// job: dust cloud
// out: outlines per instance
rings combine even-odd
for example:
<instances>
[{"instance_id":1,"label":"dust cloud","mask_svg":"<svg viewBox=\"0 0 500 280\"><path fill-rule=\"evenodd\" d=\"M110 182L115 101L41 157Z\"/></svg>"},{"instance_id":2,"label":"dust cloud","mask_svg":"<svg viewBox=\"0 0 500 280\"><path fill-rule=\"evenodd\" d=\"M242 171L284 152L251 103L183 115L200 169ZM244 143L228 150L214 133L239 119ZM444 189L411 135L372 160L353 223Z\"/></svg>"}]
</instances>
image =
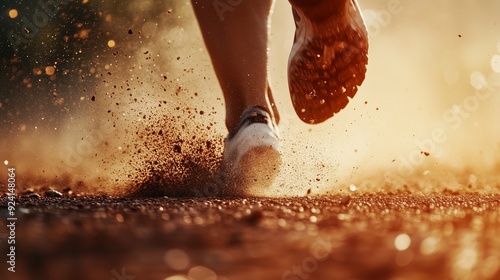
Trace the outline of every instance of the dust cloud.
<instances>
[{"instance_id":1,"label":"dust cloud","mask_svg":"<svg viewBox=\"0 0 500 280\"><path fill-rule=\"evenodd\" d=\"M19 185L17 190L54 188L59 190L69 187L78 193L101 194L165 195L169 194L200 195L187 187L202 181L214 173L220 159L224 134L222 96L217 87L189 2L158 3L154 1L122 1L118 3L105 3L99 4L73 3L63 7L68 14L52 17L55 26L67 20L81 27L73 35L65 38L57 28L53 40L63 39L59 44L75 46L77 52L68 54L68 58L45 59L44 65L20 70L21 64L35 64L28 55L44 56L33 49L37 44L28 45L10 58L4 60L7 72L14 72L7 79L20 80L20 93L13 90L1 102L6 116L2 128L8 136L2 139L2 160L6 166L16 166ZM55 64L55 75L46 75L37 70ZM26 96L39 95L33 100L14 100L16 96ZM83 14L95 15L94 21L87 21ZM79 38L84 29L87 35Z\"/></svg>"},{"instance_id":2,"label":"dust cloud","mask_svg":"<svg viewBox=\"0 0 500 280\"><path fill-rule=\"evenodd\" d=\"M13 88L2 95L0 110L3 116L1 148L2 162L17 169L19 190L70 187L77 192L94 194L173 195L217 195L204 185L217 170L225 134L222 96L188 1L129 1L117 3L73 3L63 7L67 12L48 19L49 28L41 28L30 44L2 60L5 74L1 83L13 83ZM295 116L288 93L286 74L288 54L293 42L294 25L289 4L285 1L276 1L271 21L270 72L271 83L282 117L281 130L284 152L283 167L274 185L267 190L252 190L252 194L273 196L360 192L394 192L475 191L498 192L500 128L495 121L499 119L500 91L500 38L495 13L500 5L492 0L479 5L448 0L439 1L381 0L360 2L370 34L370 48L367 78L346 109L327 122L313 126L304 124ZM63 22L69 22L77 28L68 31ZM58 53L39 46L50 44ZM9 33L12 28L4 27L1 33ZM5 11L15 8L23 10L14 6L4 6ZM49 66L55 67L55 73L47 72Z\"/></svg>"}]
</instances>

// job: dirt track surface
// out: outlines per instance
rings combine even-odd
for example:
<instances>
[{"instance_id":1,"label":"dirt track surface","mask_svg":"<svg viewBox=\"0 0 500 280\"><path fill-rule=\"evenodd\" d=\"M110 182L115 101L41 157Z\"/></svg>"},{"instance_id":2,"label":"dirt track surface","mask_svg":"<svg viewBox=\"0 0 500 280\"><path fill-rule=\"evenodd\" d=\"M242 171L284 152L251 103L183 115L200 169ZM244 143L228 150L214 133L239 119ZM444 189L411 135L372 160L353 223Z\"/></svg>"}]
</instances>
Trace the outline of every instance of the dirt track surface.
<instances>
[{"instance_id":1,"label":"dirt track surface","mask_svg":"<svg viewBox=\"0 0 500 280\"><path fill-rule=\"evenodd\" d=\"M5 247L7 243L5 225L8 213L6 195L0 198L2 261L0 275L1 279L214 279L451 279L500 279L500 210L500 195L468 194L454 194L423 196L408 194L353 194L344 196L288 198L258 198L236 199L201 198L191 199L167 198L129 198L66 196L58 198L38 197L16 197L16 273L7 272Z\"/></svg>"}]
</instances>

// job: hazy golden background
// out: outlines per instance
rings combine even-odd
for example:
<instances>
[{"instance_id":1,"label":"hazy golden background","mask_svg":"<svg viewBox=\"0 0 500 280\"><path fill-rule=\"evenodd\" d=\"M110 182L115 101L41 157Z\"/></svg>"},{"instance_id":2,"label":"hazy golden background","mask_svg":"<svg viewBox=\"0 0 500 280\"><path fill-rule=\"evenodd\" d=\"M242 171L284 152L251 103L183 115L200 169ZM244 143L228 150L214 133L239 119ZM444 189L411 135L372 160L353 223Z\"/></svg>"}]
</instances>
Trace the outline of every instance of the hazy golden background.
<instances>
[{"instance_id":1,"label":"hazy golden background","mask_svg":"<svg viewBox=\"0 0 500 280\"><path fill-rule=\"evenodd\" d=\"M284 93L283 107L294 127L301 126L297 131L285 128L286 142L298 149L307 147L302 164L292 165L291 172L298 169L308 173L308 177L312 179L317 171L322 183L315 182L324 192L333 188L346 190L352 183L360 190L375 191L401 189L407 183L409 190L422 191L467 189L469 184L476 190L498 191L500 144L499 108L500 102L500 30L497 14L500 4L494 1L387 1L359 1L370 35L369 67L366 80L355 97L343 112L324 124L311 127L297 124ZM271 53L275 60L271 67L274 83L282 92L286 93L286 64L279 61L286 61L287 48L292 42L293 29L287 3L278 2L273 19L273 42ZM439 143L429 144L434 133L440 133ZM308 158L330 167L317 169ZM429 152L429 156L420 153Z\"/></svg>"}]
</instances>

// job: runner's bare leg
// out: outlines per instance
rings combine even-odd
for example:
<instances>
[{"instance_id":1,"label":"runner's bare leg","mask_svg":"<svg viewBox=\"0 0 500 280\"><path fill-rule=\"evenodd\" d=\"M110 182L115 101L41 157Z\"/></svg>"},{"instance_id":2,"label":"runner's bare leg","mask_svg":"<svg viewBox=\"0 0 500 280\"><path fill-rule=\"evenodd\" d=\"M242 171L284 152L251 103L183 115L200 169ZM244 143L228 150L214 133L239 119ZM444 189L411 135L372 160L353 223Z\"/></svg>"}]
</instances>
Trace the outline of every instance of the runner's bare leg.
<instances>
[{"instance_id":1,"label":"runner's bare leg","mask_svg":"<svg viewBox=\"0 0 500 280\"><path fill-rule=\"evenodd\" d=\"M224 96L226 109L226 126L230 132L235 128L243 111L250 107L259 106L267 110L278 124L279 116L268 82L267 60L268 38L268 22L273 0L232 1L239 4L233 6L214 6L218 2L199 0L191 0L208 51L210 55L214 69L218 79ZM219 1L224 4L231 2Z\"/></svg>"}]
</instances>

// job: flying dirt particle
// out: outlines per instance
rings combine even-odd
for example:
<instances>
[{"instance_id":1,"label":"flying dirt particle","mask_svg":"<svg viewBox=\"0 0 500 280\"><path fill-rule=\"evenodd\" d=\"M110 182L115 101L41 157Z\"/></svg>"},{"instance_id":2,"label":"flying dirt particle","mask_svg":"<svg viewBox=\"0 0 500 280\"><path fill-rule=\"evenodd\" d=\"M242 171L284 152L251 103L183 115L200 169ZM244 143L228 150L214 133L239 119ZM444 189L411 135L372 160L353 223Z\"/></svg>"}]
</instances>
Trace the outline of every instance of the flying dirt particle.
<instances>
[{"instance_id":1,"label":"flying dirt particle","mask_svg":"<svg viewBox=\"0 0 500 280\"><path fill-rule=\"evenodd\" d=\"M95 101L95 96L92 96L91 99L91 101Z\"/></svg>"},{"instance_id":2,"label":"flying dirt particle","mask_svg":"<svg viewBox=\"0 0 500 280\"><path fill-rule=\"evenodd\" d=\"M243 217L242 220L247 223L251 225L257 225L264 217L262 211L258 210L254 211L253 211L248 215Z\"/></svg>"},{"instance_id":3,"label":"flying dirt particle","mask_svg":"<svg viewBox=\"0 0 500 280\"><path fill-rule=\"evenodd\" d=\"M458 37L461 38L463 36L460 34L458 34Z\"/></svg>"},{"instance_id":4,"label":"flying dirt particle","mask_svg":"<svg viewBox=\"0 0 500 280\"><path fill-rule=\"evenodd\" d=\"M175 59L180 60L180 56Z\"/></svg>"},{"instance_id":5,"label":"flying dirt particle","mask_svg":"<svg viewBox=\"0 0 500 280\"><path fill-rule=\"evenodd\" d=\"M348 195L347 195L343 197L342 198L340 202L340 204L344 206L348 206L351 201L351 197Z\"/></svg>"},{"instance_id":6,"label":"flying dirt particle","mask_svg":"<svg viewBox=\"0 0 500 280\"><path fill-rule=\"evenodd\" d=\"M421 151L421 154L425 154L423 155L428 156L431 154L429 152Z\"/></svg>"},{"instance_id":7,"label":"flying dirt particle","mask_svg":"<svg viewBox=\"0 0 500 280\"><path fill-rule=\"evenodd\" d=\"M132 29L129 29L128 32L128 34L133 34L133 33Z\"/></svg>"},{"instance_id":8,"label":"flying dirt particle","mask_svg":"<svg viewBox=\"0 0 500 280\"><path fill-rule=\"evenodd\" d=\"M312 191L310 187L307 191L307 195L310 195Z\"/></svg>"},{"instance_id":9,"label":"flying dirt particle","mask_svg":"<svg viewBox=\"0 0 500 280\"><path fill-rule=\"evenodd\" d=\"M202 110L198 113L201 115L204 115L205 112Z\"/></svg>"},{"instance_id":10,"label":"flying dirt particle","mask_svg":"<svg viewBox=\"0 0 500 280\"><path fill-rule=\"evenodd\" d=\"M176 144L176 145L173 146L173 149L175 153L181 153L181 146Z\"/></svg>"}]
</instances>

